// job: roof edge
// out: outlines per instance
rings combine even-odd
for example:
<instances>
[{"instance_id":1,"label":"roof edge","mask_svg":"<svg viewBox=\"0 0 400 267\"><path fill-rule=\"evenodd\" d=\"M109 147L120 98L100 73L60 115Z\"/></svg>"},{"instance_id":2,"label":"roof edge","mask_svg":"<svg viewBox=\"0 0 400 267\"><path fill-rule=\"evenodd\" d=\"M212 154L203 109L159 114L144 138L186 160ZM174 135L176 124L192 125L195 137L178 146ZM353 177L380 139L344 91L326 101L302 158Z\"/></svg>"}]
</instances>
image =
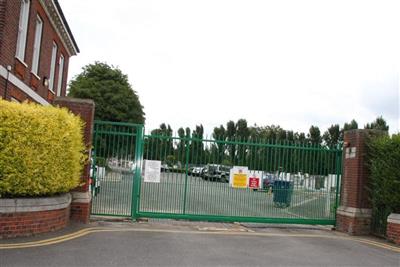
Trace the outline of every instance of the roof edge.
<instances>
[{"instance_id":1,"label":"roof edge","mask_svg":"<svg viewBox=\"0 0 400 267\"><path fill-rule=\"evenodd\" d=\"M80 52L79 48L74 37L67 21L59 3L58 0L53 0L53 1L58 12L64 24L69 36L70 36L72 42L77 53L81 53Z\"/></svg>"}]
</instances>

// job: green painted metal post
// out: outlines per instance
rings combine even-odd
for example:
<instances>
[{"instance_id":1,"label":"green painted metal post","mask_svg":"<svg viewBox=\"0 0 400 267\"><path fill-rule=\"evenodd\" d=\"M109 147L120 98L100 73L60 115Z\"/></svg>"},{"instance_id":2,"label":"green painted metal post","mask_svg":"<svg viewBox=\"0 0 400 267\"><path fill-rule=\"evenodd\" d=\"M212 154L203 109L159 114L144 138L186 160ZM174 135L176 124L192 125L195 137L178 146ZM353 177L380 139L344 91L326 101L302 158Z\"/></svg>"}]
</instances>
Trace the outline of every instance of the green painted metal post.
<instances>
[{"instance_id":1,"label":"green painted metal post","mask_svg":"<svg viewBox=\"0 0 400 267\"><path fill-rule=\"evenodd\" d=\"M336 212L338 208L339 204L339 193L340 189L339 178L342 173L342 165L343 165L341 161L343 160L342 157L342 151L338 150L336 153L336 177L337 175L336 184L336 190L335 209L335 226L336 224Z\"/></svg>"},{"instance_id":2,"label":"green painted metal post","mask_svg":"<svg viewBox=\"0 0 400 267\"><path fill-rule=\"evenodd\" d=\"M183 210L183 214L186 214L186 210L187 194L187 186L188 180L187 182L188 176L188 172L189 166L188 168L189 156L189 146L187 143L185 150L186 150L185 153L186 160L185 167L185 180L184 197Z\"/></svg>"},{"instance_id":3,"label":"green painted metal post","mask_svg":"<svg viewBox=\"0 0 400 267\"><path fill-rule=\"evenodd\" d=\"M132 192L132 197L131 208L132 210L131 215L133 220L137 219L138 217L138 213L140 197L140 193L141 173L141 169L143 157L143 152L142 148L143 144L143 126L137 126L136 138L135 147L135 169L134 180L132 184L133 187Z\"/></svg>"}]
</instances>

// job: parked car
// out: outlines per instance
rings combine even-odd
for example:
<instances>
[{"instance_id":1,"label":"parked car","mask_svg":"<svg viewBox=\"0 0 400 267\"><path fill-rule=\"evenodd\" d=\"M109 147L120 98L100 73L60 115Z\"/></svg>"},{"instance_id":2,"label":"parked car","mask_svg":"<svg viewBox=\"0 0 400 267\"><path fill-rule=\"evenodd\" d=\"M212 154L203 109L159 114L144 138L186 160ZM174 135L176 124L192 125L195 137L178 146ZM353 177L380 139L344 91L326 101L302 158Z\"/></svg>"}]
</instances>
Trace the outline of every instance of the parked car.
<instances>
[{"instance_id":1,"label":"parked car","mask_svg":"<svg viewBox=\"0 0 400 267\"><path fill-rule=\"evenodd\" d=\"M188 170L188 175L193 175L193 171L195 167L189 167Z\"/></svg>"},{"instance_id":2,"label":"parked car","mask_svg":"<svg viewBox=\"0 0 400 267\"><path fill-rule=\"evenodd\" d=\"M201 176L202 170L203 172L204 167L193 167L191 175L194 176Z\"/></svg>"},{"instance_id":3,"label":"parked car","mask_svg":"<svg viewBox=\"0 0 400 267\"><path fill-rule=\"evenodd\" d=\"M230 168L229 166L214 164L208 164L206 167L206 169L205 174L203 179L213 181L225 182L229 182Z\"/></svg>"},{"instance_id":4,"label":"parked car","mask_svg":"<svg viewBox=\"0 0 400 267\"><path fill-rule=\"evenodd\" d=\"M161 167L161 172L169 172L170 171L170 167L166 164L162 164Z\"/></svg>"}]
</instances>

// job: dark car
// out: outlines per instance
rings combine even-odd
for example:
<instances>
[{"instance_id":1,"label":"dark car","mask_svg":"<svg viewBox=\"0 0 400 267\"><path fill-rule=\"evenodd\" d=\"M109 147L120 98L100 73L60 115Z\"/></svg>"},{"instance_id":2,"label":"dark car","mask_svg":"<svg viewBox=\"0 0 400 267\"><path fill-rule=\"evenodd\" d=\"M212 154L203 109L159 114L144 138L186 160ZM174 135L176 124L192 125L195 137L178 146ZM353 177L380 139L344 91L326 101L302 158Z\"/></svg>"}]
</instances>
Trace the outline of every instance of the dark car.
<instances>
[{"instance_id":1,"label":"dark car","mask_svg":"<svg viewBox=\"0 0 400 267\"><path fill-rule=\"evenodd\" d=\"M161 167L161 172L170 172L171 171L170 167L166 164L162 164Z\"/></svg>"},{"instance_id":2,"label":"dark car","mask_svg":"<svg viewBox=\"0 0 400 267\"><path fill-rule=\"evenodd\" d=\"M228 166L216 164L208 164L205 168L204 175L202 178L206 180L224 182L229 182L230 169L232 169Z\"/></svg>"}]
</instances>

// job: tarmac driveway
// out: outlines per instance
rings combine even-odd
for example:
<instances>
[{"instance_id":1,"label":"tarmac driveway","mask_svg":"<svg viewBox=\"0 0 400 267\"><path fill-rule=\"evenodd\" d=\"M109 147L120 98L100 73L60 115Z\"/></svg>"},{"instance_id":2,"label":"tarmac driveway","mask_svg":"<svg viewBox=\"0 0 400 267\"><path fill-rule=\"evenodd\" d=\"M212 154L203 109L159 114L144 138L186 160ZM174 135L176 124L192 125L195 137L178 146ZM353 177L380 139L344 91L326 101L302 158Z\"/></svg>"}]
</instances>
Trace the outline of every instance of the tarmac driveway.
<instances>
[{"instance_id":1,"label":"tarmac driveway","mask_svg":"<svg viewBox=\"0 0 400 267\"><path fill-rule=\"evenodd\" d=\"M350 237L330 230L326 228L310 227L230 224L216 223L159 221L139 223L117 222L95 222L89 228L79 229L72 227L64 232L27 239L5 240L0 240L0 266L396 266L400 266L400 248L396 246L374 239L368 238Z\"/></svg>"}]
</instances>

